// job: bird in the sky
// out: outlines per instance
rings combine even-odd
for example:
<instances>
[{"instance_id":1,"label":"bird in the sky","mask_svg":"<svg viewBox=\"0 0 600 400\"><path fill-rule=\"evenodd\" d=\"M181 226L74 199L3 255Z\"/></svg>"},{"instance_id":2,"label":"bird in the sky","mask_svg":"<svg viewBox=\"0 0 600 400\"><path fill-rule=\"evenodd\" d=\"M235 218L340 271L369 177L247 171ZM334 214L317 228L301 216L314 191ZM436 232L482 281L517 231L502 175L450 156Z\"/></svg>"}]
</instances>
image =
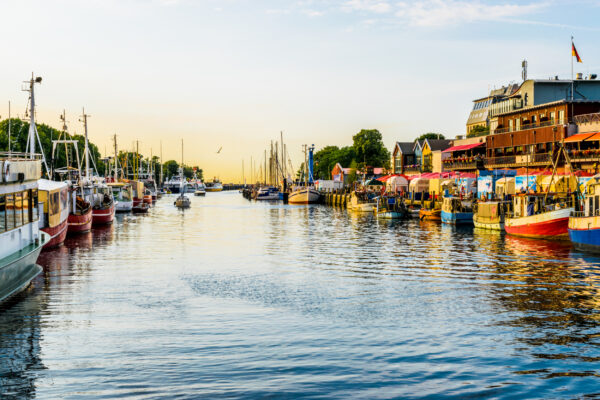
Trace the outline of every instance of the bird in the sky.
<instances>
[{"instance_id":1,"label":"bird in the sky","mask_svg":"<svg viewBox=\"0 0 600 400\"><path fill-rule=\"evenodd\" d=\"M216 154L220 154L220 153L222 149L222 147L220 147L216 153Z\"/></svg>"}]
</instances>

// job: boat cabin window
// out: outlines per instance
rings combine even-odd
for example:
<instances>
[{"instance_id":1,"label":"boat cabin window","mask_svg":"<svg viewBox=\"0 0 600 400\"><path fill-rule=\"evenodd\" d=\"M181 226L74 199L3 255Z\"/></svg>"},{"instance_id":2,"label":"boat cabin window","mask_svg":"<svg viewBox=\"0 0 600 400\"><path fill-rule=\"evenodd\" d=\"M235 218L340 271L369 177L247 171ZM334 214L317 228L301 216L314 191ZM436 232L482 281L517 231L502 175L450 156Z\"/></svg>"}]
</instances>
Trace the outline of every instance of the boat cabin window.
<instances>
[{"instance_id":1,"label":"boat cabin window","mask_svg":"<svg viewBox=\"0 0 600 400\"><path fill-rule=\"evenodd\" d=\"M11 230L15 228L15 201L14 194L7 194L6 197L6 231Z\"/></svg>"},{"instance_id":2,"label":"boat cabin window","mask_svg":"<svg viewBox=\"0 0 600 400\"><path fill-rule=\"evenodd\" d=\"M49 205L49 209L50 215L56 215L60 213L60 193L58 192L53 192L55 193L51 193L49 197L50 199Z\"/></svg>"},{"instance_id":3,"label":"boat cabin window","mask_svg":"<svg viewBox=\"0 0 600 400\"><path fill-rule=\"evenodd\" d=\"M65 188L60 191L61 212L63 210L69 209L68 208L68 192L66 188Z\"/></svg>"},{"instance_id":4,"label":"boat cabin window","mask_svg":"<svg viewBox=\"0 0 600 400\"><path fill-rule=\"evenodd\" d=\"M591 196L587 198L588 208L588 216L593 216L594 214L594 207L593 196L592 198Z\"/></svg>"},{"instance_id":5,"label":"boat cabin window","mask_svg":"<svg viewBox=\"0 0 600 400\"><path fill-rule=\"evenodd\" d=\"M30 190L26 191L13 193L0 196L0 232L5 232L35 221L39 219L37 190Z\"/></svg>"},{"instance_id":6,"label":"boat cabin window","mask_svg":"<svg viewBox=\"0 0 600 400\"><path fill-rule=\"evenodd\" d=\"M596 195L594 198L594 215L598 215L599 214L600 204L600 196Z\"/></svg>"},{"instance_id":7,"label":"boat cabin window","mask_svg":"<svg viewBox=\"0 0 600 400\"><path fill-rule=\"evenodd\" d=\"M30 200L32 209L32 213L33 221L37 221L39 218L39 212L38 195L38 191L37 189L34 189L30 190ZM64 190L65 196L65 210L67 207L66 202L68 199L67 189Z\"/></svg>"}]
</instances>

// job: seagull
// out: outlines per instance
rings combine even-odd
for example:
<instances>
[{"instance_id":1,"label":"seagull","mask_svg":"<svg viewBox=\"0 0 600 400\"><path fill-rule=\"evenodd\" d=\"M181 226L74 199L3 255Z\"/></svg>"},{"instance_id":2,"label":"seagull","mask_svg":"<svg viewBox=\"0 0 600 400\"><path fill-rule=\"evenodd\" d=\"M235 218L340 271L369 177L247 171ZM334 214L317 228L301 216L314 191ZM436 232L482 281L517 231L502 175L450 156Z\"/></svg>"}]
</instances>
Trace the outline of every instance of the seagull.
<instances>
[{"instance_id":1,"label":"seagull","mask_svg":"<svg viewBox=\"0 0 600 400\"><path fill-rule=\"evenodd\" d=\"M216 154L220 154L220 153L222 149L222 145L217 152L216 153Z\"/></svg>"}]
</instances>

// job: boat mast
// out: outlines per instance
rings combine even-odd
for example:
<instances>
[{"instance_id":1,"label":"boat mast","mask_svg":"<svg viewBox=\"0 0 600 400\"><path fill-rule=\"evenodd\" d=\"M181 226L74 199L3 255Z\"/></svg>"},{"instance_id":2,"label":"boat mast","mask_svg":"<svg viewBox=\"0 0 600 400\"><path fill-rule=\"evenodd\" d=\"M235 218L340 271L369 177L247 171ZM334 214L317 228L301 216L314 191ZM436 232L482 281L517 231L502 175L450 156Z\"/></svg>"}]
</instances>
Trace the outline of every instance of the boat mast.
<instances>
[{"instance_id":1,"label":"boat mast","mask_svg":"<svg viewBox=\"0 0 600 400\"><path fill-rule=\"evenodd\" d=\"M163 182L163 167L162 150L162 141L160 141L160 183L162 186Z\"/></svg>"},{"instance_id":2,"label":"boat mast","mask_svg":"<svg viewBox=\"0 0 600 400\"><path fill-rule=\"evenodd\" d=\"M117 141L117 136L118 135L114 134L114 178L115 182L117 181L118 177L118 160Z\"/></svg>"},{"instance_id":3,"label":"boat mast","mask_svg":"<svg viewBox=\"0 0 600 400\"><path fill-rule=\"evenodd\" d=\"M307 144L303 145L304 149L305 160L304 164L305 180L305 186L308 186L308 167L307 148Z\"/></svg>"},{"instance_id":4,"label":"boat mast","mask_svg":"<svg viewBox=\"0 0 600 400\"><path fill-rule=\"evenodd\" d=\"M8 105L8 155L10 158L11 154L11 103L9 100Z\"/></svg>"},{"instance_id":5,"label":"boat mast","mask_svg":"<svg viewBox=\"0 0 600 400\"><path fill-rule=\"evenodd\" d=\"M29 89L23 89L30 92L30 124L28 134L28 142L27 146L29 149L29 154L31 160L35 157L35 143L37 139L42 157L43 163L45 167L47 174L49 174L49 170L38 133L35 121L35 102L34 87L35 83L42 83L42 77L34 77L33 72L30 81L24 83L29 83Z\"/></svg>"},{"instance_id":6,"label":"boat mast","mask_svg":"<svg viewBox=\"0 0 600 400\"><path fill-rule=\"evenodd\" d=\"M85 114L85 110L83 107L83 112L81 121L82 121L84 125L85 139L85 147L84 151L85 157L85 175L88 179L90 174L89 167L89 145L88 138L87 119L90 115Z\"/></svg>"}]
</instances>

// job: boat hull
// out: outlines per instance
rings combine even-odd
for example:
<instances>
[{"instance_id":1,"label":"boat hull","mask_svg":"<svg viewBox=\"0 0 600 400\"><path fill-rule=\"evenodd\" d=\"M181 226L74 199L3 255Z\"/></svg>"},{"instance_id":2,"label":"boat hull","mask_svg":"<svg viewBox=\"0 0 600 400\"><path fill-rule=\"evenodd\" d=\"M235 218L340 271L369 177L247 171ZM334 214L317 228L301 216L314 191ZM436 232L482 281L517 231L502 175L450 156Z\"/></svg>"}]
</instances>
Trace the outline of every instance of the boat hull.
<instances>
[{"instance_id":1,"label":"boat hull","mask_svg":"<svg viewBox=\"0 0 600 400\"><path fill-rule=\"evenodd\" d=\"M400 219L405 217L405 213L393 211L386 211L384 212L379 212L377 213L377 217L383 219Z\"/></svg>"},{"instance_id":2,"label":"boat hull","mask_svg":"<svg viewBox=\"0 0 600 400\"><path fill-rule=\"evenodd\" d=\"M99 209L93 209L92 214L92 221L93 225L104 225L113 223L115 212L115 204L113 203L109 208Z\"/></svg>"},{"instance_id":3,"label":"boat hull","mask_svg":"<svg viewBox=\"0 0 600 400\"><path fill-rule=\"evenodd\" d=\"M91 230L92 222L92 209L90 208L86 213L78 215L76 214L69 214L68 220L68 227L67 232L70 234L74 234L83 233L87 232Z\"/></svg>"},{"instance_id":4,"label":"boat hull","mask_svg":"<svg viewBox=\"0 0 600 400\"><path fill-rule=\"evenodd\" d=\"M204 190L207 192L219 192L223 190L222 188L210 188L208 187Z\"/></svg>"},{"instance_id":5,"label":"boat hull","mask_svg":"<svg viewBox=\"0 0 600 400\"><path fill-rule=\"evenodd\" d=\"M575 247L582 250L587 250L596 252L600 252L600 217L596 216L590 217L570 217L568 225L568 230L569 236Z\"/></svg>"},{"instance_id":6,"label":"boat hull","mask_svg":"<svg viewBox=\"0 0 600 400\"><path fill-rule=\"evenodd\" d=\"M420 220L437 221L441 221L441 209L432 210L428 210L422 209L420 210L419 211L419 216Z\"/></svg>"},{"instance_id":7,"label":"boat hull","mask_svg":"<svg viewBox=\"0 0 600 400\"><path fill-rule=\"evenodd\" d=\"M50 238L48 242L44 245L44 249L48 249L60 246L64 241L66 237L68 229L68 218L62 222L58 225L54 227L49 227L43 228L40 230L48 234Z\"/></svg>"},{"instance_id":8,"label":"boat hull","mask_svg":"<svg viewBox=\"0 0 600 400\"><path fill-rule=\"evenodd\" d=\"M484 222L478 221L474 216L473 222L475 227L479 229L497 231L503 231L504 229L504 223L500 222Z\"/></svg>"},{"instance_id":9,"label":"boat hull","mask_svg":"<svg viewBox=\"0 0 600 400\"><path fill-rule=\"evenodd\" d=\"M119 200L115 207L115 212L120 213L130 212L132 210L133 206L133 201L127 201Z\"/></svg>"},{"instance_id":10,"label":"boat hull","mask_svg":"<svg viewBox=\"0 0 600 400\"><path fill-rule=\"evenodd\" d=\"M314 189L303 188L295 191L290 194L288 198L288 204L311 204L318 203L320 199L320 193Z\"/></svg>"},{"instance_id":11,"label":"boat hull","mask_svg":"<svg viewBox=\"0 0 600 400\"><path fill-rule=\"evenodd\" d=\"M149 210L149 206L148 205L144 203L140 203L132 208L132 212L135 214L146 214L148 211Z\"/></svg>"},{"instance_id":12,"label":"boat hull","mask_svg":"<svg viewBox=\"0 0 600 400\"><path fill-rule=\"evenodd\" d=\"M149 205L152 205L153 203L152 196L150 195L145 195L143 199L143 202Z\"/></svg>"},{"instance_id":13,"label":"boat hull","mask_svg":"<svg viewBox=\"0 0 600 400\"><path fill-rule=\"evenodd\" d=\"M453 213L441 210L441 219L442 223L454 225L473 225L473 212L463 212Z\"/></svg>"},{"instance_id":14,"label":"boat hull","mask_svg":"<svg viewBox=\"0 0 600 400\"><path fill-rule=\"evenodd\" d=\"M0 260L0 303L15 295L27 288L33 279L42 272L42 267L36 264L37 259L43 247L50 242L51 238L46 232L40 232L40 240L37 244L33 243L14 253Z\"/></svg>"},{"instance_id":15,"label":"boat hull","mask_svg":"<svg viewBox=\"0 0 600 400\"><path fill-rule=\"evenodd\" d=\"M505 225L506 233L511 235L536 238L562 238L568 236L569 215L573 210L573 208L567 208L556 210L534 215L517 218L506 218Z\"/></svg>"},{"instance_id":16,"label":"boat hull","mask_svg":"<svg viewBox=\"0 0 600 400\"><path fill-rule=\"evenodd\" d=\"M206 192L204 191L195 191L194 194L196 196L205 196Z\"/></svg>"}]
</instances>

